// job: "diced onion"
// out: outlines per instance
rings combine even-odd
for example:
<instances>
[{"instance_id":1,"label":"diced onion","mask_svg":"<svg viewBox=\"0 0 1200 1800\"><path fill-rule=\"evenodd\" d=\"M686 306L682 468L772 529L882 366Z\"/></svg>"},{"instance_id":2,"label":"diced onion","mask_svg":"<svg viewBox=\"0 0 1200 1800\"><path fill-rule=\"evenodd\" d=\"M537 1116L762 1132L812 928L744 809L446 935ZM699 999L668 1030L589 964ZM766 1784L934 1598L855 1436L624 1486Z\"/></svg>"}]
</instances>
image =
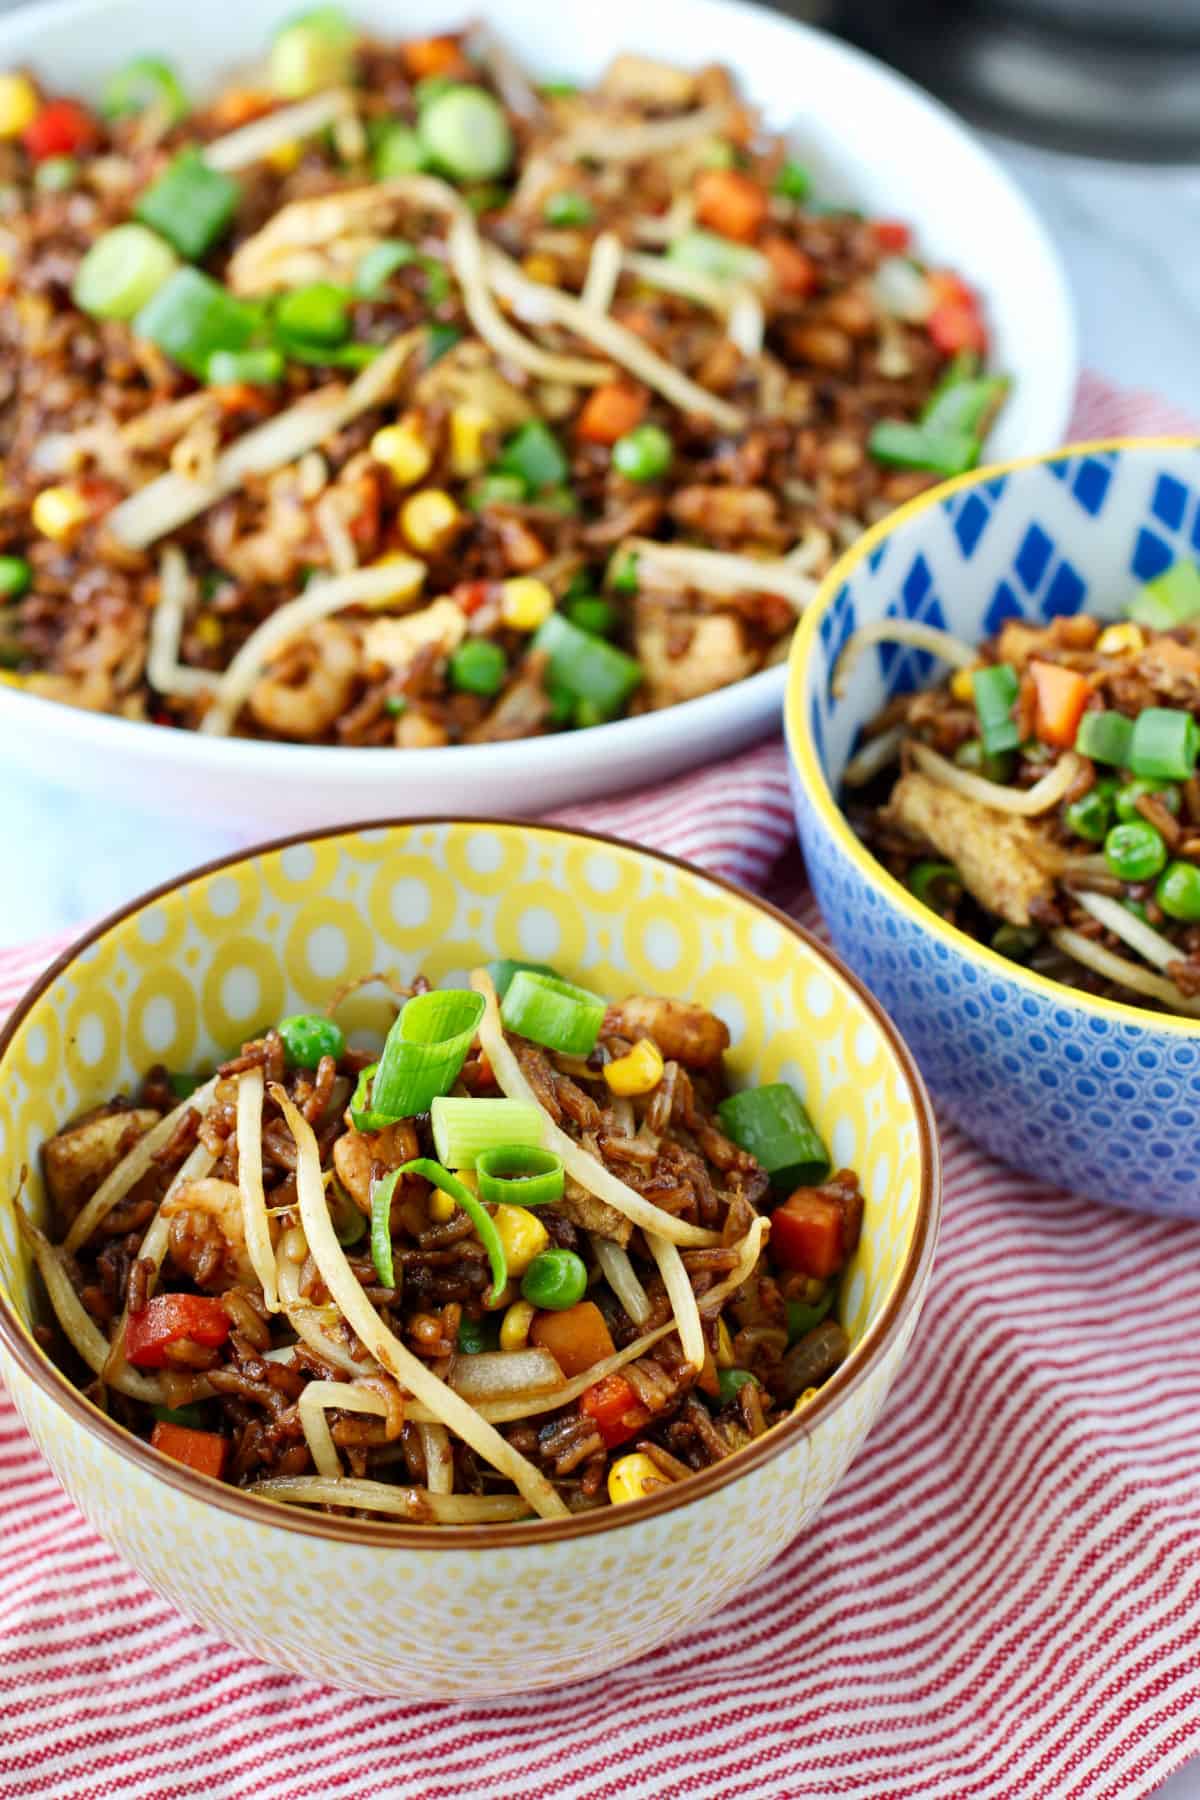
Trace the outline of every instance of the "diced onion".
<instances>
[{"instance_id":1,"label":"diced onion","mask_svg":"<svg viewBox=\"0 0 1200 1800\"><path fill-rule=\"evenodd\" d=\"M299 1399L297 1411L314 1465L321 1476L339 1478L342 1473L342 1468L326 1417L327 1410L351 1410L386 1417L388 1410L387 1403L381 1395L347 1382L313 1380L306 1385Z\"/></svg>"},{"instance_id":2,"label":"diced onion","mask_svg":"<svg viewBox=\"0 0 1200 1800\"><path fill-rule=\"evenodd\" d=\"M279 1304L275 1274L275 1257L270 1235L262 1173L262 1126L264 1091L264 1074L261 1066L242 1071L238 1076L236 1119L238 1162L238 1183L247 1253L263 1292L263 1299L269 1312L278 1312Z\"/></svg>"},{"instance_id":3,"label":"diced onion","mask_svg":"<svg viewBox=\"0 0 1200 1800\"><path fill-rule=\"evenodd\" d=\"M589 1240L598 1263L611 1289L629 1317L637 1325L642 1326L650 1315L651 1307L649 1298L635 1270L626 1250L611 1240L593 1231Z\"/></svg>"},{"instance_id":4,"label":"diced onion","mask_svg":"<svg viewBox=\"0 0 1200 1800\"><path fill-rule=\"evenodd\" d=\"M222 736L229 734L238 714L268 662L289 643L320 620L356 605L381 605L394 600L398 594L417 586L426 566L415 559L406 558L398 561L380 562L328 580L313 582L300 596L276 609L248 636L216 683L213 701L200 724L202 734Z\"/></svg>"},{"instance_id":5,"label":"diced onion","mask_svg":"<svg viewBox=\"0 0 1200 1800\"><path fill-rule=\"evenodd\" d=\"M1059 804L1079 776L1083 766L1082 759L1073 751L1066 752L1050 770L1030 789L1018 789L987 780L959 767L920 742L912 741L909 746L914 761L923 772L944 785L992 809L1023 817L1034 817L1046 813Z\"/></svg>"},{"instance_id":6,"label":"diced onion","mask_svg":"<svg viewBox=\"0 0 1200 1800\"><path fill-rule=\"evenodd\" d=\"M1051 941L1062 953L1096 973L1135 992L1158 1000L1174 1011L1200 1018L1200 999L1187 996L1169 979L1110 951L1104 946L1070 929L1059 929L1050 934Z\"/></svg>"},{"instance_id":7,"label":"diced onion","mask_svg":"<svg viewBox=\"0 0 1200 1800\"><path fill-rule=\"evenodd\" d=\"M664 1282L673 1310L684 1354L694 1369L702 1368L705 1360L706 1348L696 1298L677 1247L652 1233L647 1233L647 1242Z\"/></svg>"},{"instance_id":8,"label":"diced onion","mask_svg":"<svg viewBox=\"0 0 1200 1800\"><path fill-rule=\"evenodd\" d=\"M583 1187L621 1212L635 1224L671 1242L691 1246L711 1246L721 1242L718 1233L678 1219L653 1204L621 1180L557 1126L547 1113L543 1146L561 1155L565 1170ZM485 969L473 971L470 983L485 998L485 1011L479 1026L479 1040L499 1087L511 1098L540 1105L505 1037L492 981Z\"/></svg>"},{"instance_id":9,"label":"diced onion","mask_svg":"<svg viewBox=\"0 0 1200 1800\"><path fill-rule=\"evenodd\" d=\"M105 1376L111 1345L83 1306L72 1285L63 1262L63 1252L55 1248L29 1218L21 1205L15 1208L18 1228L32 1252L57 1319L64 1333L85 1364L99 1377L130 1397L148 1403L161 1403L164 1397L162 1380L137 1373L126 1365L110 1377Z\"/></svg>"},{"instance_id":10,"label":"diced onion","mask_svg":"<svg viewBox=\"0 0 1200 1800\"><path fill-rule=\"evenodd\" d=\"M213 169L233 173L259 162L282 146L311 137L354 111L354 97L347 89L335 89L309 97L294 105L279 109L209 143L203 150L203 160Z\"/></svg>"},{"instance_id":11,"label":"diced onion","mask_svg":"<svg viewBox=\"0 0 1200 1800\"><path fill-rule=\"evenodd\" d=\"M335 1234L328 1211L318 1149L312 1129L280 1086L271 1089L298 1147L296 1181L302 1222L310 1251L331 1298L366 1349L397 1382L475 1450L479 1456L511 1480L538 1514L547 1518L567 1516L567 1508L550 1482L491 1426L407 1348L386 1325L356 1279Z\"/></svg>"},{"instance_id":12,"label":"diced onion","mask_svg":"<svg viewBox=\"0 0 1200 1800\"><path fill-rule=\"evenodd\" d=\"M621 549L637 557L639 580L646 586L662 585L671 588L686 586L701 592L724 596L742 592L772 593L791 602L797 612L802 611L817 591L818 582L797 570L789 558L759 558L639 538L626 539Z\"/></svg>"},{"instance_id":13,"label":"diced onion","mask_svg":"<svg viewBox=\"0 0 1200 1800\"><path fill-rule=\"evenodd\" d=\"M1181 950L1165 937L1139 918L1117 899L1092 892L1076 891L1074 897L1077 903L1150 962L1164 969L1171 963L1181 960Z\"/></svg>"},{"instance_id":14,"label":"diced onion","mask_svg":"<svg viewBox=\"0 0 1200 1800\"><path fill-rule=\"evenodd\" d=\"M73 1255L89 1238L112 1209L119 1204L150 1167L157 1152L168 1143L181 1119L192 1109L203 1115L211 1099L218 1079L214 1076L142 1135L105 1179L77 1215L67 1232L62 1248Z\"/></svg>"},{"instance_id":15,"label":"diced onion","mask_svg":"<svg viewBox=\"0 0 1200 1800\"><path fill-rule=\"evenodd\" d=\"M978 662L978 651L965 641L946 631L917 621L886 617L862 626L850 637L835 667L832 686L835 698L844 698L852 672L868 648L882 642L899 643L925 651L957 668L968 668Z\"/></svg>"},{"instance_id":16,"label":"diced onion","mask_svg":"<svg viewBox=\"0 0 1200 1800\"><path fill-rule=\"evenodd\" d=\"M423 1488L394 1486L384 1483L347 1477L297 1476L269 1478L243 1490L260 1498L298 1505L335 1506L382 1513L416 1524L479 1524L507 1522L527 1517L531 1506L517 1495L467 1495L439 1494Z\"/></svg>"},{"instance_id":17,"label":"diced onion","mask_svg":"<svg viewBox=\"0 0 1200 1800\"><path fill-rule=\"evenodd\" d=\"M454 1391L472 1402L481 1399L508 1399L549 1392L562 1385L562 1372L554 1357L544 1349L530 1348L511 1351L486 1351L473 1354L456 1355L452 1362L447 1378Z\"/></svg>"}]
</instances>

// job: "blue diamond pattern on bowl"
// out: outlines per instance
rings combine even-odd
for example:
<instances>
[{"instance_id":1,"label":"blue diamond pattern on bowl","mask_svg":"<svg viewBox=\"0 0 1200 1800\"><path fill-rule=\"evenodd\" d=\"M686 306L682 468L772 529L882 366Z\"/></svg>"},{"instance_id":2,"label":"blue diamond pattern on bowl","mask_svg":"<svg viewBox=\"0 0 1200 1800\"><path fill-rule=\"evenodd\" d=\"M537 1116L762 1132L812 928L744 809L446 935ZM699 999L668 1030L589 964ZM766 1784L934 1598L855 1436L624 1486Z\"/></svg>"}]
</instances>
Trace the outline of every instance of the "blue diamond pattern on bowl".
<instances>
[{"instance_id":1,"label":"blue diamond pattern on bowl","mask_svg":"<svg viewBox=\"0 0 1200 1800\"><path fill-rule=\"evenodd\" d=\"M1074 450L998 477L985 474L929 499L891 523L868 556L850 552L798 637L790 673L788 708L795 812L813 886L838 951L867 982L905 1034L946 1114L997 1156L1082 1194L1140 1209L1200 1218L1200 1024L1083 998L991 954L920 909L860 848L809 764L800 743L804 729L826 781L834 791L863 728L890 696L928 678L929 657L891 645L857 662L842 699L833 697L829 678L853 623L899 615L941 625L972 642L993 634L1008 616L1039 622L1084 608L1117 617L1131 582L1151 578L1180 557L1191 556L1200 533L1200 454L1190 446L1131 445L1119 450Z\"/></svg>"}]
</instances>

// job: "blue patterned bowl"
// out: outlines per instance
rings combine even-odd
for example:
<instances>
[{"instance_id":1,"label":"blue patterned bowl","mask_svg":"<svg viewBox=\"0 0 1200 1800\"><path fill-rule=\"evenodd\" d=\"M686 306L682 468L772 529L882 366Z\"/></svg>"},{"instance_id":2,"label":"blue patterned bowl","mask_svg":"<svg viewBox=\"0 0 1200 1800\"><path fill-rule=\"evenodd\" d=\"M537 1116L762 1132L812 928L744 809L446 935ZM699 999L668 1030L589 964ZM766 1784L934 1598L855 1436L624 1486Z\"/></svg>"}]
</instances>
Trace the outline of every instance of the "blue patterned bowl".
<instances>
[{"instance_id":1,"label":"blue patterned bowl","mask_svg":"<svg viewBox=\"0 0 1200 1800\"><path fill-rule=\"evenodd\" d=\"M1112 618L1129 588L1200 550L1200 445L1183 439L1079 445L1038 459L977 471L926 493L866 534L836 565L802 621L791 653L786 716L796 817L815 893L839 953L872 989L906 1037L946 1114L991 1152L1025 1171L1085 1195L1144 1210L1200 1218L1200 1024L1075 992L1002 958L921 907L858 843L834 797L862 727L892 695L930 683L936 665L929 654L884 644L863 655L840 701L831 693L831 673L852 631L885 615L916 619L978 642L1015 615L1037 622L1084 609Z\"/></svg>"}]
</instances>

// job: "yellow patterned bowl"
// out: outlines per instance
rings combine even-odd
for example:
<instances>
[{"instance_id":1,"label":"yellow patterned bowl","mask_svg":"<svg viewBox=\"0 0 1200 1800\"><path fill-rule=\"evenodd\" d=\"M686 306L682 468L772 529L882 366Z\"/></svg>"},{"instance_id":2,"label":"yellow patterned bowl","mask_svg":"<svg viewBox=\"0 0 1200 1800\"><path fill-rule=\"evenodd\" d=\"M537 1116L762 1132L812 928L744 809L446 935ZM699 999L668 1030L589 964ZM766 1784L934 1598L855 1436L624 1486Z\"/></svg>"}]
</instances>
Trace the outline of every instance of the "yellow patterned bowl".
<instances>
[{"instance_id":1,"label":"yellow patterned bowl","mask_svg":"<svg viewBox=\"0 0 1200 1800\"><path fill-rule=\"evenodd\" d=\"M90 1522L161 1594L225 1638L283 1667L354 1689L408 1697L479 1699L597 1674L641 1654L709 1613L758 1572L816 1512L876 1418L912 1333L929 1279L940 1204L939 1163L929 1105L913 1062L888 1020L855 979L781 913L692 868L623 843L547 827L478 821L418 821L288 841L212 867L158 891L93 931L55 965L16 1010L0 1042L0 1368L38 1445ZM40 1300L14 1224L12 1196L26 1167L25 1202L40 1211L39 1149L58 1124L133 1082L150 1063L190 1067L222 1055L269 1019L324 1003L347 976L381 968L444 981L497 954L548 960L600 992L661 991L703 1001L729 1023L737 1078L796 1082L838 1163L859 1169L867 1201L863 1239L845 1284L842 1317L856 1347L804 1413L693 1480L642 1501L562 1522L438 1529L359 1523L268 1505L165 1461L94 1408L48 1361L30 1332ZM352 1037L383 1030L380 1002L363 993L347 1004ZM480 1644L503 1642L506 1655L480 1663Z\"/></svg>"}]
</instances>

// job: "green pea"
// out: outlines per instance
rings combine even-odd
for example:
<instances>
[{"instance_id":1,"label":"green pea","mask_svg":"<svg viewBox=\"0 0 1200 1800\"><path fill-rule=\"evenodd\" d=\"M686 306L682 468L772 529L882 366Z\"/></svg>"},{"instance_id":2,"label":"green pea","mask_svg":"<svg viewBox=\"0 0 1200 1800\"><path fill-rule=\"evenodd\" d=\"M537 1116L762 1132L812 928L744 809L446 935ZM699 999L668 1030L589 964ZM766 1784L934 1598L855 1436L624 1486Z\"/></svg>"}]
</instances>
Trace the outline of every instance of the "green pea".
<instances>
[{"instance_id":1,"label":"green pea","mask_svg":"<svg viewBox=\"0 0 1200 1800\"><path fill-rule=\"evenodd\" d=\"M670 467L673 455L673 444L666 431L654 424L644 424L618 439L612 450L612 464L628 479L641 483L653 481L664 475Z\"/></svg>"},{"instance_id":2,"label":"green pea","mask_svg":"<svg viewBox=\"0 0 1200 1800\"><path fill-rule=\"evenodd\" d=\"M322 1015L293 1015L281 1021L277 1027L290 1063L297 1067L315 1069L326 1054L339 1061L345 1052L345 1040L343 1032L333 1021Z\"/></svg>"},{"instance_id":3,"label":"green pea","mask_svg":"<svg viewBox=\"0 0 1200 1800\"><path fill-rule=\"evenodd\" d=\"M1112 803L1109 797L1094 788L1064 808L1063 819L1068 829L1076 836L1089 842L1098 843L1103 842L1112 824Z\"/></svg>"},{"instance_id":4,"label":"green pea","mask_svg":"<svg viewBox=\"0 0 1200 1800\"><path fill-rule=\"evenodd\" d=\"M537 1255L528 1266L521 1283L522 1297L537 1309L558 1311L570 1308L581 1300L587 1289L587 1269L581 1258L574 1252L566 1249L552 1249Z\"/></svg>"},{"instance_id":5,"label":"green pea","mask_svg":"<svg viewBox=\"0 0 1200 1800\"><path fill-rule=\"evenodd\" d=\"M609 601L599 596L584 595L567 602L565 609L567 617L577 626L595 636L606 636L613 630L617 621L617 611Z\"/></svg>"},{"instance_id":6,"label":"green pea","mask_svg":"<svg viewBox=\"0 0 1200 1800\"><path fill-rule=\"evenodd\" d=\"M790 159L784 163L776 175L773 185L773 191L780 196L796 201L803 201L808 195L811 188L811 180L808 170L802 164Z\"/></svg>"},{"instance_id":7,"label":"green pea","mask_svg":"<svg viewBox=\"0 0 1200 1800\"><path fill-rule=\"evenodd\" d=\"M1107 835L1104 846L1105 857L1113 874L1122 881L1137 882L1152 879L1162 871L1167 859L1166 845L1162 836L1148 821L1139 819L1114 826Z\"/></svg>"},{"instance_id":8,"label":"green pea","mask_svg":"<svg viewBox=\"0 0 1200 1800\"><path fill-rule=\"evenodd\" d=\"M1168 782L1151 778L1136 778L1117 788L1114 801L1117 818L1124 822L1140 820L1142 816L1136 802L1143 796L1156 795L1173 815L1178 815L1181 804L1181 796L1178 787Z\"/></svg>"},{"instance_id":9,"label":"green pea","mask_svg":"<svg viewBox=\"0 0 1200 1800\"><path fill-rule=\"evenodd\" d=\"M549 196L543 205L543 216L547 224L555 228L568 229L587 226L594 220L594 208L587 196L571 191L560 191Z\"/></svg>"},{"instance_id":10,"label":"green pea","mask_svg":"<svg viewBox=\"0 0 1200 1800\"><path fill-rule=\"evenodd\" d=\"M980 738L967 740L955 753L954 760L957 765L988 780L1003 784L1010 781L1015 770L1015 758L1011 752L987 752Z\"/></svg>"},{"instance_id":11,"label":"green pea","mask_svg":"<svg viewBox=\"0 0 1200 1800\"><path fill-rule=\"evenodd\" d=\"M825 1318L832 1303L833 1294L830 1288L814 1303L797 1300L788 1300L785 1305L786 1322L789 1342L794 1342L811 1330Z\"/></svg>"},{"instance_id":12,"label":"green pea","mask_svg":"<svg viewBox=\"0 0 1200 1800\"><path fill-rule=\"evenodd\" d=\"M485 1317L477 1318L464 1314L461 1319L457 1335L457 1349L464 1354L478 1354L498 1347L498 1327L492 1320Z\"/></svg>"},{"instance_id":13,"label":"green pea","mask_svg":"<svg viewBox=\"0 0 1200 1800\"><path fill-rule=\"evenodd\" d=\"M721 1406L727 1405L735 1400L739 1391L748 1384L756 1381L756 1377L748 1371L736 1368L723 1368L718 1370L719 1401Z\"/></svg>"},{"instance_id":14,"label":"green pea","mask_svg":"<svg viewBox=\"0 0 1200 1800\"><path fill-rule=\"evenodd\" d=\"M26 592L32 583L32 567L24 557L3 554L0 558L0 597L17 598Z\"/></svg>"},{"instance_id":15,"label":"green pea","mask_svg":"<svg viewBox=\"0 0 1200 1800\"><path fill-rule=\"evenodd\" d=\"M1158 880L1155 891L1155 897L1162 911L1170 918L1191 923L1200 920L1200 868L1191 863L1175 860L1170 863Z\"/></svg>"},{"instance_id":16,"label":"green pea","mask_svg":"<svg viewBox=\"0 0 1200 1800\"><path fill-rule=\"evenodd\" d=\"M449 674L451 685L460 691L486 697L496 694L504 684L507 668L504 653L497 644L485 639L478 638L469 640L454 651L449 664Z\"/></svg>"}]
</instances>

